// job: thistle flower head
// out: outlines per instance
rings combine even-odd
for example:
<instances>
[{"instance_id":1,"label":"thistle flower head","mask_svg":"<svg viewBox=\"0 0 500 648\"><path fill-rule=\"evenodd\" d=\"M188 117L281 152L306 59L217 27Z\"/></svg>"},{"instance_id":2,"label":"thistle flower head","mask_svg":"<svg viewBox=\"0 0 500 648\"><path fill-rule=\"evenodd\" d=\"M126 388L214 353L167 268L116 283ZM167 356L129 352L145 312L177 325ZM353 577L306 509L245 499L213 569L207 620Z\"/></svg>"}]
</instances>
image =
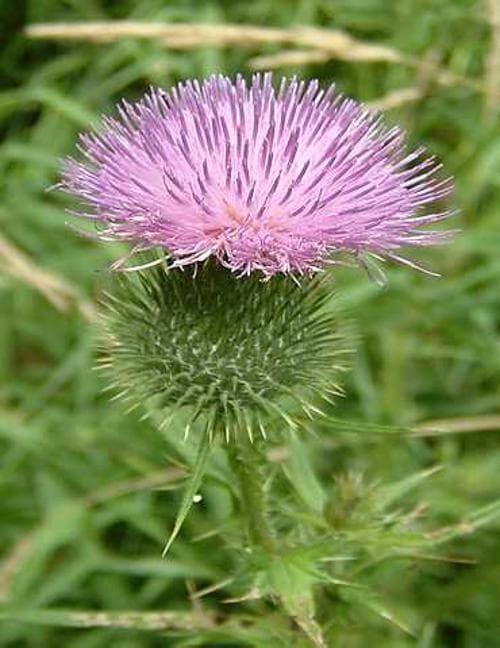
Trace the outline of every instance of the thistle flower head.
<instances>
[{"instance_id":1,"label":"thistle flower head","mask_svg":"<svg viewBox=\"0 0 500 648\"><path fill-rule=\"evenodd\" d=\"M212 257L240 275L258 271L265 274L314 272L335 257L335 253L372 254L404 261L397 251L404 246L425 246L443 243L449 233L421 228L448 217L449 213L431 206L451 192L452 182L436 175L440 166L420 148L408 152L403 130L385 127L381 119L356 102L337 94L333 87L323 91L316 81L282 80L276 89L269 74L254 76L249 84L239 75L235 80L216 75L203 82L188 81L167 92L154 88L138 103L121 102L118 118L105 118L103 132L81 136L82 161L68 160L64 167L62 187L91 206L83 215L93 218L100 227L100 235L106 239L131 241L136 249L165 248L178 265L192 264Z\"/></svg>"},{"instance_id":2,"label":"thistle flower head","mask_svg":"<svg viewBox=\"0 0 500 648\"><path fill-rule=\"evenodd\" d=\"M104 366L112 366L120 393L137 405L153 398L155 408L175 413L183 408L191 414L186 432L194 420L201 418L210 423L209 434L221 433L228 439L238 431L265 436L270 421L277 419L296 427L294 412L310 415L318 411L314 403L338 393L336 381L346 350L346 341L337 317L324 303L333 296L324 284L325 279L304 278L299 286L282 276L265 283L254 276L239 279L219 264L208 262L195 270L168 269L163 265L153 270L118 275L116 287L107 303L107 328L109 333Z\"/></svg>"}]
</instances>

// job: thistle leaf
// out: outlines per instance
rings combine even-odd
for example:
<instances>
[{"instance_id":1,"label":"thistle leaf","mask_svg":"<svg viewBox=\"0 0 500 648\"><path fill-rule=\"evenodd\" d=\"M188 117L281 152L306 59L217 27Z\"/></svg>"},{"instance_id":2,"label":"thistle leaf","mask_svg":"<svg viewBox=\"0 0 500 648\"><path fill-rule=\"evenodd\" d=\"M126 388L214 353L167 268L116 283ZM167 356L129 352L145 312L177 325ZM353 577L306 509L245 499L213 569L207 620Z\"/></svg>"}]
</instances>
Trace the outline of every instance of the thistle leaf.
<instances>
[{"instance_id":1,"label":"thistle leaf","mask_svg":"<svg viewBox=\"0 0 500 648\"><path fill-rule=\"evenodd\" d=\"M289 445L290 451L290 458L284 469L290 483L307 506L313 511L317 513L321 513L323 509L326 499L324 491L313 471L310 462L306 446L294 435Z\"/></svg>"},{"instance_id":2,"label":"thistle leaf","mask_svg":"<svg viewBox=\"0 0 500 648\"><path fill-rule=\"evenodd\" d=\"M438 465L415 473L403 479L379 489L377 500L378 506L381 510L386 509L399 499L441 470L442 466Z\"/></svg>"},{"instance_id":3,"label":"thistle leaf","mask_svg":"<svg viewBox=\"0 0 500 648\"><path fill-rule=\"evenodd\" d=\"M306 590L301 594L294 597L282 597L281 600L284 608L290 615L316 648L326 648L326 644L323 635L321 627L316 620L315 615L315 608L312 588Z\"/></svg>"},{"instance_id":4,"label":"thistle leaf","mask_svg":"<svg viewBox=\"0 0 500 648\"><path fill-rule=\"evenodd\" d=\"M193 504L193 499L199 488L205 471L210 445L209 430L208 425L199 445L198 452L191 476L188 481L176 518L174 526L161 556L165 557L178 534Z\"/></svg>"}]
</instances>

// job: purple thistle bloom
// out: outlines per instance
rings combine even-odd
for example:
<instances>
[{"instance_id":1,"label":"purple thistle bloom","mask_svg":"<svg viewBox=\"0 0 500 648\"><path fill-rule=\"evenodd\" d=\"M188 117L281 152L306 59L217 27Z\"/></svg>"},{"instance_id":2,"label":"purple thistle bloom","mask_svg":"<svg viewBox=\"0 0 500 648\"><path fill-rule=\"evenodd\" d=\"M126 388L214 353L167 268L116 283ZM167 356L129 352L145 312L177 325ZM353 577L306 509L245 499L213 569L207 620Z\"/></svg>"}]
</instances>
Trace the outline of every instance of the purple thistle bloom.
<instances>
[{"instance_id":1,"label":"purple thistle bloom","mask_svg":"<svg viewBox=\"0 0 500 648\"><path fill-rule=\"evenodd\" d=\"M179 265L192 264L213 256L230 269L244 275L257 270L268 276L278 273L317 271L338 252L389 258L414 265L397 254L400 247L439 245L449 238L450 232L424 230L420 228L449 217L450 210L427 211L427 207L451 194L452 180L438 177L439 164L421 148L408 153L402 129L384 127L381 118L353 100L336 93L333 86L324 92L316 81L282 80L278 90L273 89L271 74L255 75L249 85L240 75L234 82L224 76L213 76L203 82L187 81L169 92L153 88L138 104L121 103L118 119L105 117L102 133L81 135L81 150L87 160L80 162L70 159L65 164L61 187L91 205L91 212L80 214L94 219L102 226L100 238L134 242L134 250L164 247Z\"/></svg>"}]
</instances>

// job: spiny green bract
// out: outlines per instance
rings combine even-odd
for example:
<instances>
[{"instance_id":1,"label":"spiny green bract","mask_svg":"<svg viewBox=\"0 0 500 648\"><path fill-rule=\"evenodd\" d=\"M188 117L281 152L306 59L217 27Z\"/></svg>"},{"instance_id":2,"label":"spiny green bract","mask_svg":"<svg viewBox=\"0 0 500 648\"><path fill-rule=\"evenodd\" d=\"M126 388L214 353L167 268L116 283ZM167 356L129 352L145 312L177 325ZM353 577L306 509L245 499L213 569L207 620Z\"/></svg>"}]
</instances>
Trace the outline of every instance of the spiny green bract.
<instances>
[{"instance_id":1,"label":"spiny green bract","mask_svg":"<svg viewBox=\"0 0 500 648\"><path fill-rule=\"evenodd\" d=\"M292 400L307 414L317 411L312 402L316 396L326 399L340 391L335 383L345 345L336 317L324 304L332 295L326 288L324 278L305 278L296 283L288 277L275 277L266 282L254 276L239 278L216 263L207 263L194 271L159 267L119 277L112 293L108 295L106 320L108 333L107 356L104 365L113 367L121 395L137 403L154 397L156 406L171 409L189 407L192 414L186 428L186 435L193 421L201 416L205 419L209 436L221 431L227 439L240 430L252 437L256 430L265 437L269 421L277 417L294 426L296 421L289 414Z\"/></svg>"}]
</instances>

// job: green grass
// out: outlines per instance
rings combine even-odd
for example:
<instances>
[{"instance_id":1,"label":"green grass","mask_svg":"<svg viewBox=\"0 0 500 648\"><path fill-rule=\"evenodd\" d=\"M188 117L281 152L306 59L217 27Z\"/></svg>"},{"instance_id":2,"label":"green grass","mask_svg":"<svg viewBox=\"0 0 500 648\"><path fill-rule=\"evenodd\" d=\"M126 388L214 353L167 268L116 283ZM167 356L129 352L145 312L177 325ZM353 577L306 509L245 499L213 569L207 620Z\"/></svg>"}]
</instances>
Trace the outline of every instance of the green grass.
<instances>
[{"instance_id":1,"label":"green grass","mask_svg":"<svg viewBox=\"0 0 500 648\"><path fill-rule=\"evenodd\" d=\"M211 586L244 569L231 478L216 452L198 505L194 506L166 561L159 558L182 496L178 488L193 459L193 446L181 443L182 421L164 433L103 395L104 379L95 371L97 330L76 302L96 302L106 283L107 269L121 249L84 240L66 227L68 200L46 189L57 181L58 159L74 152L77 133L95 123L121 96L138 97L150 83L168 87L177 80L218 71L250 73L249 59L292 47L276 45L172 50L152 41L131 39L109 44L31 40L22 35L24 25L35 22L125 19L156 21L253 24L280 27L311 25L344 30L363 41L390 46L417 61L433 61L460 80L451 86L437 82L435 73L402 63L341 61L277 70L337 82L344 92L368 102L427 79L423 98L387 112L387 119L407 126L413 143L424 142L456 177L459 233L451 245L418 256L444 276L437 280L402 268L388 268L389 286L383 291L357 270L341 269L337 282L360 336L352 369L345 379L346 396L303 444L292 445L284 459L275 462L274 506L287 538L300 534L306 543L313 529L344 528L344 542L334 541L331 552L355 554L356 560L341 562L329 574L363 583L364 589L330 585L317 594L317 610L331 646L455 647L474 648L499 645L499 524L500 450L498 444L500 388L500 125L489 78L500 88L500 69L487 67L494 44L485 3L466 0L327 0L181 1L28 0L0 6L4 45L0 58L0 219L2 236L29 257L39 270L53 273L75 288L60 311L0 254L0 496L2 504L0 535L0 644L11 647L67 646L71 648L203 645L253 646L308 645L307 640L270 601L223 603L246 593L234 584L192 603L189 592ZM434 528L442 531L431 551L415 550L418 538ZM415 433L415 426L436 419L448 419L432 434ZM421 513L402 530L398 525L415 506ZM408 550L395 559L390 547L406 541ZM314 464L318 478L303 468L308 457ZM433 474L420 473L436 465L441 469Z\"/></svg>"}]
</instances>

